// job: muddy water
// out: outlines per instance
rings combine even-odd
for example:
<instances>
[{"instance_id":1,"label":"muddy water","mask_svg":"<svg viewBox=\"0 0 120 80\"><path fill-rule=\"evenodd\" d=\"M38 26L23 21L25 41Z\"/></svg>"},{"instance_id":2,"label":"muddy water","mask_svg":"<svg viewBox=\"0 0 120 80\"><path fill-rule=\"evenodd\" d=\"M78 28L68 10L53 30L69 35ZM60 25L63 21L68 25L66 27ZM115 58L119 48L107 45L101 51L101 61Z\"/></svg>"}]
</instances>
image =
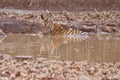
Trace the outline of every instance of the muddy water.
<instances>
[{"instance_id":1,"label":"muddy water","mask_svg":"<svg viewBox=\"0 0 120 80\"><path fill-rule=\"evenodd\" d=\"M34 57L40 57L52 59L70 60L77 61L87 60L94 61L102 62L105 61L109 62L114 61L120 61L120 35L114 34L95 35L89 35L91 36L85 39L83 38L74 38L59 36L55 36L49 37L51 36L47 36L31 35L15 34L11 34L9 35L1 41L0 46L0 53L5 54L10 54L14 56L19 55L30 55Z\"/></svg>"}]
</instances>

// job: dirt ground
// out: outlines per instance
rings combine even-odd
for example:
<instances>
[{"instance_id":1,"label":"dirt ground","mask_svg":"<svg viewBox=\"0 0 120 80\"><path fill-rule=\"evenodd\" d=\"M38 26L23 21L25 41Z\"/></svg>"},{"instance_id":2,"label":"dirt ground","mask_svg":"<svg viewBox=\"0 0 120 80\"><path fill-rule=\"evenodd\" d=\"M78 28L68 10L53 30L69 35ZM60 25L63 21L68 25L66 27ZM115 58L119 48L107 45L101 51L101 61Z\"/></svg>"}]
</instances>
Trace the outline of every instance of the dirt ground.
<instances>
[{"instance_id":1,"label":"dirt ground","mask_svg":"<svg viewBox=\"0 0 120 80\"><path fill-rule=\"evenodd\" d=\"M118 0L1 0L0 3L0 8L9 8L14 9L12 8L17 9L22 9L37 10L44 10L48 9L46 10L57 11L61 10L74 11L92 11L90 10L94 11L96 9L97 11L101 11L105 10L103 11L114 10L120 10L120 1Z\"/></svg>"}]
</instances>

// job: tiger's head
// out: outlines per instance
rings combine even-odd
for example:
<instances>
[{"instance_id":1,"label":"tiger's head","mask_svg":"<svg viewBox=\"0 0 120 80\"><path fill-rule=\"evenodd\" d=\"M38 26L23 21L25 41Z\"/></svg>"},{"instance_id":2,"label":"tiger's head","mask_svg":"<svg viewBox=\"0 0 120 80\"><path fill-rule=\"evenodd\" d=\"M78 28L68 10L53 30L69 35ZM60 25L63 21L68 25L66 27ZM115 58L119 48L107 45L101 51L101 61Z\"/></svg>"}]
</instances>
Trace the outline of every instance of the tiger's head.
<instances>
[{"instance_id":1,"label":"tiger's head","mask_svg":"<svg viewBox=\"0 0 120 80\"><path fill-rule=\"evenodd\" d=\"M47 16L48 17L44 17L42 13L41 16L41 18L43 25L41 29L42 29L42 34L45 35L49 35L52 30L53 30L53 25L52 27L53 23L53 22L51 18Z\"/></svg>"}]
</instances>

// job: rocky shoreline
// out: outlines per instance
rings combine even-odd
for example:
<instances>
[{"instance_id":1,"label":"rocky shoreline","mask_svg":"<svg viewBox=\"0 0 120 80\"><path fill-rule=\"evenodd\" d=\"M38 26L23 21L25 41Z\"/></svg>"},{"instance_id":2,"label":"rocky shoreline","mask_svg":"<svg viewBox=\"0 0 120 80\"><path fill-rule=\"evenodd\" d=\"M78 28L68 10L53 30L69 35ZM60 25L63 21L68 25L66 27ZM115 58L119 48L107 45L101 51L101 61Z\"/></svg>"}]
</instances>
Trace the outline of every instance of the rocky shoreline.
<instances>
[{"instance_id":1,"label":"rocky shoreline","mask_svg":"<svg viewBox=\"0 0 120 80\"><path fill-rule=\"evenodd\" d=\"M120 14L118 10L118 12L113 11L109 12L111 11L92 12L78 12L80 13L67 12L67 18L66 15L62 12L52 12L51 10L51 14L53 15L53 21L58 24L64 28L71 28L79 30L83 32L102 33L100 32L112 33L116 32L119 33L120 31ZM41 14L45 14L45 12L43 11L36 11L38 12L32 11L27 11L23 13L19 11L19 13L11 11L4 11L4 10L0 12L0 29L4 31L6 33L37 33L41 32L41 28L43 25L43 24L40 17Z\"/></svg>"}]
</instances>

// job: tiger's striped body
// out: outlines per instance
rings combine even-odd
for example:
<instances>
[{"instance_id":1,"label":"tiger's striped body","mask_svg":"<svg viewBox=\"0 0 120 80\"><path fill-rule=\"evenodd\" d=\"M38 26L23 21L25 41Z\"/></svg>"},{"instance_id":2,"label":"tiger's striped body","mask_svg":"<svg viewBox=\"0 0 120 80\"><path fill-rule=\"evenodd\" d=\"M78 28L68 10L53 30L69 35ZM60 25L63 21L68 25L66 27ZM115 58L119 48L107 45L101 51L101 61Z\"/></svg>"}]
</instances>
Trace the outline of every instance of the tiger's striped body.
<instances>
[{"instance_id":1,"label":"tiger's striped body","mask_svg":"<svg viewBox=\"0 0 120 80\"><path fill-rule=\"evenodd\" d=\"M80 33L80 31L70 28L66 28L55 23L51 26L53 26L53 30L51 31L51 35L62 35L60 34L65 35L76 34Z\"/></svg>"}]
</instances>

